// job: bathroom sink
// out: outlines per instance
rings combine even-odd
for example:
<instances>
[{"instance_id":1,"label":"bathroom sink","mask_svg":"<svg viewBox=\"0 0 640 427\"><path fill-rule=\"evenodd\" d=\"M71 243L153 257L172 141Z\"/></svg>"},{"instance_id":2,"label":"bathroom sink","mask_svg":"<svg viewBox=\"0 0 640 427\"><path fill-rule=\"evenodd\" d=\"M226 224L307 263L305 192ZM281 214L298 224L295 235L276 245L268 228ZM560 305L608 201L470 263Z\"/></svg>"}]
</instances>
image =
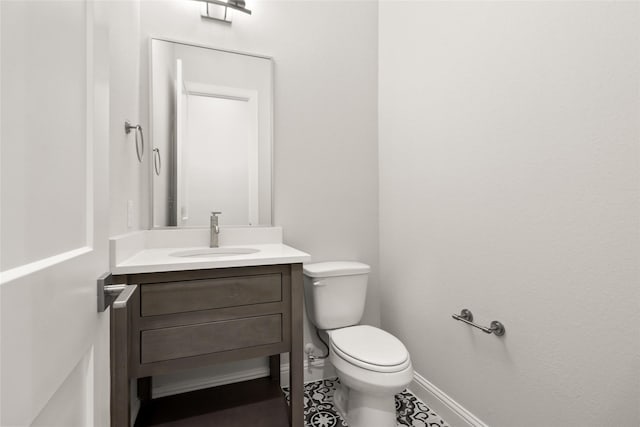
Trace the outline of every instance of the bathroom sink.
<instances>
[{"instance_id":1,"label":"bathroom sink","mask_svg":"<svg viewBox=\"0 0 640 427\"><path fill-rule=\"evenodd\" d=\"M252 254L260 251L256 249L246 248L202 248L204 249L199 249L180 251L171 253L170 255L176 257L185 257L192 258L190 257L206 258L219 257L243 255Z\"/></svg>"}]
</instances>

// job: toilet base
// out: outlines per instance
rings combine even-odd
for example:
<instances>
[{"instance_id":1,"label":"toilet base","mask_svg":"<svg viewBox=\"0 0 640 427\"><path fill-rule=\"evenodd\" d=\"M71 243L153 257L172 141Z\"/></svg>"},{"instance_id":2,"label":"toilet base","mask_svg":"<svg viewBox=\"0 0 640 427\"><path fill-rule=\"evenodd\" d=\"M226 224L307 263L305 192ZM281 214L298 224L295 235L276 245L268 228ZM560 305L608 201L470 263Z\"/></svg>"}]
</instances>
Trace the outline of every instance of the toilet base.
<instances>
[{"instance_id":1,"label":"toilet base","mask_svg":"<svg viewBox=\"0 0 640 427\"><path fill-rule=\"evenodd\" d=\"M375 395L363 393L343 385L339 385L336 389L333 397L335 406L340 415L346 420L349 427L397 427L394 395Z\"/></svg>"}]
</instances>

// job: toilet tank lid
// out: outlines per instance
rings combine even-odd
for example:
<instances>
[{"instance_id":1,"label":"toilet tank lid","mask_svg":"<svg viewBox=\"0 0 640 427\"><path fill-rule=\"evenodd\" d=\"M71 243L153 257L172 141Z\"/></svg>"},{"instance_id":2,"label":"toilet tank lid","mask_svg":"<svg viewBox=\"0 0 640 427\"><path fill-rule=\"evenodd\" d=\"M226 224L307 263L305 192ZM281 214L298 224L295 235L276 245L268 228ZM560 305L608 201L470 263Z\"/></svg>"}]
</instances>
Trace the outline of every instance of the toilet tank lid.
<instances>
[{"instance_id":1,"label":"toilet tank lid","mask_svg":"<svg viewBox=\"0 0 640 427\"><path fill-rule=\"evenodd\" d=\"M305 275L309 277L327 277L347 275L356 275L369 273L370 269L370 266L366 264L358 262L350 262L341 261L337 262L322 262L318 263L304 264L303 269Z\"/></svg>"}]
</instances>

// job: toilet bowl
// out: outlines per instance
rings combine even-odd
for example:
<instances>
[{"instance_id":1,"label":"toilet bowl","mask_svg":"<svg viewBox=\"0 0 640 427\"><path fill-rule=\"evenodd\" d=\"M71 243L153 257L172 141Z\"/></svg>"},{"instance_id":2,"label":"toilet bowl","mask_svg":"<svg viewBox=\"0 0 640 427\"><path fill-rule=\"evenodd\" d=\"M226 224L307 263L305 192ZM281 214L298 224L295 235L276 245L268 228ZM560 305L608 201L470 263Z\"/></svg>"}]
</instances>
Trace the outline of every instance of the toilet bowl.
<instances>
[{"instance_id":1,"label":"toilet bowl","mask_svg":"<svg viewBox=\"0 0 640 427\"><path fill-rule=\"evenodd\" d=\"M402 343L392 335L380 329L365 325L361 325L329 331L330 343L329 359L335 368L341 383L334 396L334 404L349 426L396 426L395 400L394 396L404 390L413 378L413 370L408 352Z\"/></svg>"},{"instance_id":2,"label":"toilet bowl","mask_svg":"<svg viewBox=\"0 0 640 427\"><path fill-rule=\"evenodd\" d=\"M413 369L408 351L401 341L389 333L369 325L358 325L363 313L369 265L353 262L331 262L304 265L305 296L307 311L310 319L318 328L326 331L329 337L329 359L335 368L341 383L334 395L334 404L350 427L396 427L395 395L405 389L413 377Z\"/></svg>"}]
</instances>

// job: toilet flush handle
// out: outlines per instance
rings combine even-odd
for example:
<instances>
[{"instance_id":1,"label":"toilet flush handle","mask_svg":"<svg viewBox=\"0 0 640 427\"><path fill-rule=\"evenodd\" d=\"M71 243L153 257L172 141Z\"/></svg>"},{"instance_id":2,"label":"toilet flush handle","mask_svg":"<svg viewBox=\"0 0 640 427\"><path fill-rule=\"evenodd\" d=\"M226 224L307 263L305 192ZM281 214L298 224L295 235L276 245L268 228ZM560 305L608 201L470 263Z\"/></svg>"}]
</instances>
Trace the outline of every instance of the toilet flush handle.
<instances>
[{"instance_id":1,"label":"toilet flush handle","mask_svg":"<svg viewBox=\"0 0 640 427\"><path fill-rule=\"evenodd\" d=\"M318 281L313 281L313 285L316 286L325 286L326 284L326 283L320 280L316 280Z\"/></svg>"}]
</instances>

